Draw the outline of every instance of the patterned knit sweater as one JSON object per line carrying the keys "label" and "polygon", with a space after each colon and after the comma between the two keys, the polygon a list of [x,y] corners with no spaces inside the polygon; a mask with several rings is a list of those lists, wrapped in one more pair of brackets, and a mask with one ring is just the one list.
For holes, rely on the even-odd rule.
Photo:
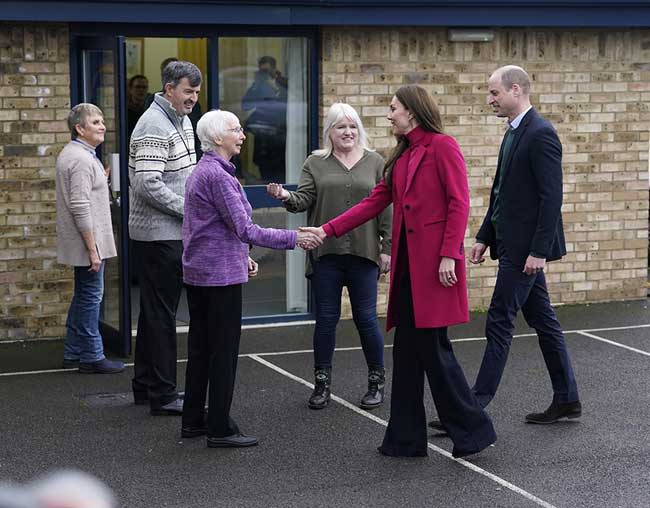
{"label": "patterned knit sweater", "polygon": [[160,94],[156,94],[153,102],[139,119],[131,136],[129,162],[130,196],[129,231],[131,239],[141,241],[182,240],[181,231],[184,205],[185,183],[197,163],[194,145],[194,135],[191,123],[187,116],[180,117],[169,102]]}

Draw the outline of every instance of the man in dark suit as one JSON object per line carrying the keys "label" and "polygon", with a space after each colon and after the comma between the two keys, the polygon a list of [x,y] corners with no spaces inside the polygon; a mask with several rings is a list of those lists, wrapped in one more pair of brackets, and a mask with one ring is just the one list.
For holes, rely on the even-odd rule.
{"label": "man in dark suit", "polygon": [[[488,210],[470,253],[470,263],[481,264],[488,246],[491,258],[499,261],[497,280],[487,317],[486,328],[487,345],[473,391],[482,407],[487,406],[494,396],[503,373],[512,339],[516,314],[521,310],[528,324],[536,330],[544,359],[550,376],[554,394],[551,404],[544,412],[527,414],[525,418],[527,423],[550,424],[564,418],[577,418],[581,416],[581,407],[570,357],[561,327],[551,306],[544,274],[545,262],[560,259],[566,252],[561,216],[562,190],[561,144],[554,127],[530,105],[530,78],[522,68],[510,65],[496,70],[488,80],[489,102],[498,117],[507,117],[509,126],[502,143]],[[435,420],[429,425],[441,429],[439,423]]]}

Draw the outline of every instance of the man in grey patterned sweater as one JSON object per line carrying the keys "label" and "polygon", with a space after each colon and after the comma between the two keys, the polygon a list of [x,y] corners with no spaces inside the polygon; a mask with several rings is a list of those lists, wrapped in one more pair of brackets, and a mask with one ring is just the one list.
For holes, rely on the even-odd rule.
{"label": "man in grey patterned sweater", "polygon": [[197,102],[202,78],[200,70],[190,62],[176,61],[168,64],[162,72],[163,91],[156,94],[153,102],[139,119],[131,136],[129,159],[130,197],[129,231],[133,246],[139,259],[140,305],[135,353],[135,365],[132,387],[136,404],[150,404],[152,415],[182,415],[182,403],[176,387],[177,340],[176,333],[176,313],[182,290],[182,238],[181,229],[183,216],[185,183],[196,163],[194,133],[188,116]]}

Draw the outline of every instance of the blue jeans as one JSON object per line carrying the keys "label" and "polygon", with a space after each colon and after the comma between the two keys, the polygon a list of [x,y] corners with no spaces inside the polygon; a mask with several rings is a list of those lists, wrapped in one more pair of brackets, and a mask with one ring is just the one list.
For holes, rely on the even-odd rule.
{"label": "blue jeans", "polygon": [[315,368],[331,368],[335,344],[336,327],[341,315],[341,299],[343,286],[347,286],[352,308],[353,319],[360,336],[362,346],[368,367],[384,367],[384,340],[378,323],[376,309],[377,296],[378,266],[368,259],[352,255],[336,255],[330,254],[313,261],[312,288],[316,309],[316,324],[313,339]]}
{"label": "blue jeans", "polygon": [[68,313],[66,324],[67,332],[64,347],[64,360],[78,360],[82,363],[91,363],[104,359],[102,338],[99,329],[99,321],[100,305],[102,301],[104,289],[104,269],[105,263],[103,260],[99,272],[89,272],[87,267],[74,267],[74,292]]}

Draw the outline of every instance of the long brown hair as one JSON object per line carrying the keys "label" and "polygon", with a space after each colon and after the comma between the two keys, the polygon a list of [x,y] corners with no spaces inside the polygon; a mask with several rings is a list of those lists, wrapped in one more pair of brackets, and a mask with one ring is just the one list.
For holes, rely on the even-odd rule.
{"label": "long brown hair", "polygon": [[[418,85],[413,84],[401,87],[395,92],[395,96],[398,100],[413,116],[423,130],[435,133],[443,133],[443,126],[441,116],[439,110],[432,97],[424,88]],[[406,136],[401,135],[397,137],[398,141],[397,145],[393,150],[384,167],[384,179],[388,186],[392,187],[392,174],[394,166],[397,160],[408,147],[409,143]]]}

